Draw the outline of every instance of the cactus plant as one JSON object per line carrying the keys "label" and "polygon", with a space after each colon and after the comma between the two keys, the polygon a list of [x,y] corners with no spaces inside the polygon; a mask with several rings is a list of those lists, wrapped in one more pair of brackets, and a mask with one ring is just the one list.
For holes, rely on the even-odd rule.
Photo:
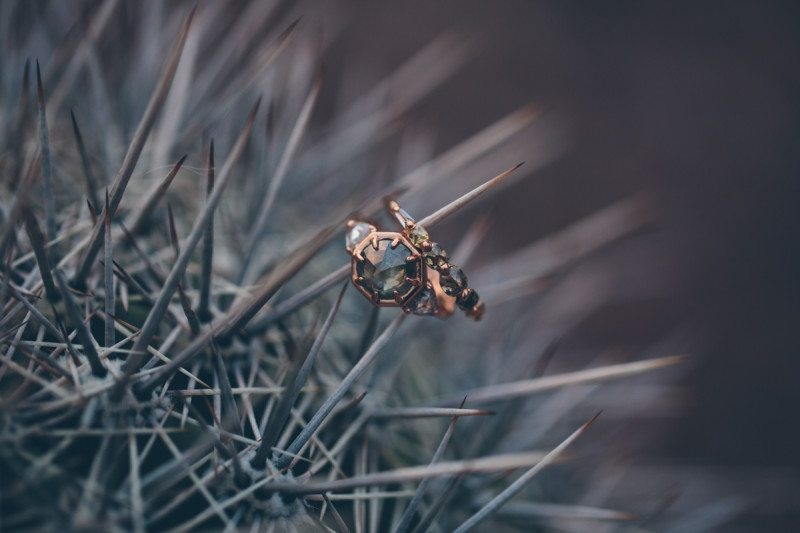
{"label": "cactus plant", "polygon": [[[312,119],[327,82],[315,56],[325,43],[290,7],[251,3],[131,4],[111,0],[72,11],[53,1],[39,12],[22,2],[4,6],[3,33],[20,39],[3,55],[2,254],[0,341],[0,524],[8,529],[154,530],[170,529],[390,531],[471,530],[492,520],[511,528],[504,503],[528,489],[543,469],[568,458],[561,452],[586,430],[592,413],[552,407],[549,426],[532,424],[527,399],[536,394],[648,372],[677,362],[675,357],[650,358],[544,375],[564,325],[529,333],[516,330],[560,276],[590,254],[633,232],[647,221],[646,198],[626,199],[495,261],[479,253],[491,222],[483,215],[465,228],[451,255],[461,264],[478,266],[472,279],[487,302],[487,319],[476,326],[463,317],[442,321],[372,308],[348,286],[343,222],[354,211],[377,217],[383,197],[392,195],[419,209],[436,202],[423,224],[435,232],[446,217],[468,208],[486,213],[484,199],[536,169],[542,160],[516,165],[522,153],[509,141],[527,136],[540,112],[533,105],[523,107],[431,158],[410,142],[396,178],[374,178],[396,137],[397,119],[460,65],[466,53],[462,42],[449,34],[434,42],[323,126]],[[531,495],[521,515],[546,526],[553,517],[620,521],[631,517],[623,511],[539,503]],[[47,51],[38,63],[24,54]]]}

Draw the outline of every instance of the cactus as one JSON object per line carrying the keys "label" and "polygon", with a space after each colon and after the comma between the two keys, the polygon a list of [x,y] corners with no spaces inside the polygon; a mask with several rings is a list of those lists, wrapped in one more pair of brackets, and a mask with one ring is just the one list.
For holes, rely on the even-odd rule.
{"label": "cactus", "polygon": [[[525,333],[517,330],[565,273],[589,255],[640,228],[647,220],[646,198],[628,198],[500,259],[480,255],[490,224],[484,199],[534,171],[544,160],[515,165],[522,152],[509,141],[527,139],[540,112],[527,105],[429,159],[410,154],[397,166],[405,172],[390,180],[373,176],[387,156],[386,139],[398,146],[397,119],[464,62],[465,44],[449,34],[437,40],[324,126],[312,119],[327,82],[315,54],[324,41],[291,10],[254,2],[200,5],[108,2],[66,16],[54,1],[37,13],[20,4],[1,23],[7,36],[13,23],[63,35],[45,37],[49,55],[32,64],[23,41],[3,56],[4,107],[0,348],[0,525],[8,529],[162,530],[171,529],[388,531],[471,530],[484,523],[513,524],[503,505],[521,492],[528,495],[523,516],[546,526],[553,517],[622,522],[632,517],[623,511],[541,503],[528,491],[543,469],[568,460],[563,450],[588,429],[592,411],[549,411],[567,425],[537,426],[525,408],[531,396],[641,374],[675,363],[678,357],[651,358],[543,375],[565,326]],[[342,249],[345,220],[355,211],[374,217],[388,194],[431,214],[420,220],[434,232],[445,218],[469,208],[479,215],[450,254],[475,272],[470,278],[487,302],[487,320],[477,325],[460,316],[444,321],[373,308],[349,287],[347,258]]]}

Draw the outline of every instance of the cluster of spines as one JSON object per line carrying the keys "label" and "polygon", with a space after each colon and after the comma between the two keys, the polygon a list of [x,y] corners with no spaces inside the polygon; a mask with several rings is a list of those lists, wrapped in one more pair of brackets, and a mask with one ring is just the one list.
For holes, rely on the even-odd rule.
{"label": "cluster of spines", "polygon": [[[0,451],[21,454],[35,466],[25,475],[38,476],[52,470],[63,476],[53,458],[76,437],[97,434],[102,443],[96,456],[72,455],[71,466],[83,459],[92,464],[85,479],[77,480],[80,520],[93,513],[101,523],[118,520],[118,526],[140,530],[168,520],[173,509],[192,494],[200,494],[198,512],[180,527],[208,525],[215,517],[228,528],[255,519],[277,520],[294,516],[300,502],[324,501],[340,530],[348,529],[330,497],[334,491],[421,482],[395,529],[406,532],[418,516],[417,530],[433,522],[457,488],[456,482],[425,511],[420,499],[430,480],[443,476],[457,480],[473,472],[500,472],[528,468],[525,475],[476,511],[458,531],[470,529],[493,513],[539,471],[557,459],[565,448],[585,429],[585,425],[548,454],[498,455],[468,460],[444,461],[443,456],[458,418],[491,414],[484,409],[465,409],[463,402],[392,408],[376,405],[360,408],[365,394],[350,394],[352,387],[393,337],[404,319],[401,314],[376,337],[374,320],[359,357],[307,421],[297,405],[336,317],[344,294],[344,286],[308,350],[292,362],[279,399],[265,408],[266,428],[255,440],[241,424],[255,413],[245,391],[251,390],[225,347],[235,345],[232,339],[253,340],[268,325],[277,323],[343,280],[347,270],[340,268],[269,309],[256,319],[256,314],[331,237],[329,227],[303,243],[247,294],[214,320],[212,278],[214,212],[252,128],[257,106],[215,180],[212,144],[209,148],[206,203],[182,247],[169,205],[168,232],[175,263],[167,274],[153,264],[136,240],[184,162],[182,157],[144,205],[131,215],[129,228],[119,218],[120,202],[149,135],[166,101],[193,15],[188,16],[114,181],[103,202],[75,116],[71,119],[84,173],[94,229],[68,283],[58,250],[59,233],[43,85],[37,69],[45,230],[41,229],[27,195],[37,175],[30,164],[17,182],[16,202],[8,212],[0,241],[8,259],[1,294],[10,294],[17,305],[6,301],[0,340],[9,349],[1,364],[41,388],[29,395],[22,389],[2,402],[3,409],[16,408],[20,397],[37,411],[3,413],[14,422],[3,430],[4,442],[30,434],[65,439],[38,458],[25,449]],[[327,466],[342,467],[319,438],[319,433],[339,411],[350,408],[359,413],[340,435],[334,447],[352,442],[354,433],[369,423],[407,418],[443,417],[452,419],[429,465],[363,473],[327,482],[291,476],[309,448],[326,451],[313,456],[309,473],[318,474]],[[15,221],[23,222],[41,279],[42,292],[20,289],[11,278]],[[191,336],[188,345],[175,345],[165,356],[152,343],[175,295]],[[135,288],[144,301],[148,316],[139,330],[115,314],[114,277]],[[129,246],[157,283],[155,294],[128,272],[113,249],[114,226],[119,228]],[[57,341],[53,354],[44,353],[40,342],[26,343],[15,337],[28,322],[12,323],[22,309]],[[545,385],[533,379],[503,387],[471,390],[470,401],[501,401]],[[603,370],[602,374],[564,376],[562,383],[578,383],[629,375],[665,365],[669,360]],[[512,168],[427,217],[431,224],[460,209],[506,177]],[[202,241],[200,299],[196,309],[189,298],[186,271],[192,254]],[[475,308],[477,295],[458,282],[450,265],[442,261],[437,269],[458,301]],[[181,450],[164,424],[176,417],[198,429],[195,440]],[[145,462],[157,440],[173,455],[151,469]],[[316,82],[293,131],[303,132],[320,86]],[[103,318],[103,346],[99,346],[89,325],[95,315]],[[218,399],[205,411],[191,402],[195,391]],[[279,167],[284,174],[301,135],[295,135]],[[513,130],[530,121],[530,110],[512,116]],[[114,486],[112,474],[127,466],[129,472],[121,486]],[[42,296],[53,306],[52,320],[36,306]],[[14,362],[11,351],[29,359],[34,372]],[[64,394],[65,383],[78,393],[50,401],[48,394]],[[280,180],[275,181],[265,203],[271,206]],[[103,305],[94,304],[95,289],[103,287]],[[102,284],[91,277],[100,263],[103,268]],[[73,428],[59,425],[59,417],[78,421]],[[255,243],[264,226],[259,221],[252,229]],[[51,489],[34,478],[34,492]],[[249,261],[244,261],[242,279],[249,279]],[[206,461],[220,463],[198,475]],[[279,50],[294,25],[278,39]],[[176,497],[162,506],[165,493]],[[247,515],[257,505],[264,513]],[[185,390],[174,387],[189,380]],[[132,350],[118,350],[131,342]],[[126,359],[121,368],[115,358]],[[42,378],[40,369],[53,380]]]}

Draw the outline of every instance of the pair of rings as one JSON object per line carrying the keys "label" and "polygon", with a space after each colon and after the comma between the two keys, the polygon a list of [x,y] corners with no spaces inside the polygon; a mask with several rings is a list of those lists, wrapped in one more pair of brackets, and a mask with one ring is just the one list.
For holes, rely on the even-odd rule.
{"label": "pair of rings", "polygon": [[400,307],[407,313],[444,318],[450,317],[457,306],[474,320],[480,320],[484,314],[485,306],[475,291],[467,286],[467,278],[459,267],[450,263],[448,255],[440,245],[430,240],[427,231],[393,200],[388,199],[385,207],[402,228],[400,232],[380,231],[371,223],[354,219],[347,220],[346,249],[352,256],[351,279],[356,288],[376,306]]}

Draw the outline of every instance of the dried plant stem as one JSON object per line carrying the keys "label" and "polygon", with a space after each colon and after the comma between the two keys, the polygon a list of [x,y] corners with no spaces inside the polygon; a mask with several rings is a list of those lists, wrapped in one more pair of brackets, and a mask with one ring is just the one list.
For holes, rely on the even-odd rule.
{"label": "dried plant stem", "polygon": [[144,351],[152,338],[175,290],[183,275],[195,248],[206,229],[211,216],[219,203],[226,186],[232,175],[232,171],[243,151],[249,138],[259,105],[260,99],[252,109],[245,125],[220,172],[219,181],[200,215],[196,220],[181,252],[164,284],[160,294],[147,317],[133,348],[134,353],[128,363],[125,374],[127,378],[139,369],[144,362]]}
{"label": "dried plant stem", "polygon": [[[423,479],[417,487],[412,498],[401,517],[400,521],[395,529],[395,533],[404,533],[408,531],[415,514],[429,483],[429,479]],[[438,463],[442,458],[452,436],[459,415],[455,414],[452,418],[430,462],[431,465]],[[463,400],[459,410],[463,410]]]}
{"label": "dried plant stem", "polygon": [[39,269],[40,275],[45,292],[49,301],[54,304],[60,300],[60,296],[53,279],[50,262],[46,248],[45,238],[31,210],[26,209],[23,213],[24,222],[26,229]]}
{"label": "dried plant stem", "polygon": [[[527,380],[487,386],[471,390],[466,393],[472,402],[483,403],[499,401],[532,394],[561,387],[577,384],[587,383],[633,375],[673,365],[683,361],[686,356],[671,356],[661,358],[613,365]],[[458,400],[451,400],[440,403],[445,404],[454,403]]]}
{"label": "dried plant stem", "polygon": [[60,290],[62,298],[65,303],[67,314],[73,325],[76,329],[77,335],[82,345],[82,349],[91,367],[93,375],[101,378],[106,376],[107,372],[106,368],[102,363],[95,348],[93,338],[82,318],[82,314],[69,289],[62,275],[56,270],[55,277]]}
{"label": "dried plant stem", "polygon": [[578,438],[599,415],[599,413],[585,423],[560,444],[545,456],[542,460],[532,467],[483,507],[455,530],[455,533],[465,533],[473,529],[506,502],[510,499],[527,485],[533,477],[539,473],[542,469],[551,464],[562,454],[564,450]]}
{"label": "dried plant stem", "polygon": [[[200,286],[200,296],[197,310],[197,314],[201,321],[205,322],[209,322],[212,318],[210,307],[211,293],[211,281],[213,273],[214,229],[214,218],[213,212],[203,235],[202,252]],[[206,193],[208,199],[211,195],[214,187],[215,175],[214,150],[214,143],[212,138],[209,144],[207,164],[207,174]]]}
{"label": "dried plant stem", "polygon": [[485,193],[501,184],[501,182],[525,163],[521,162],[506,170],[465,194],[428,216],[419,221],[419,224],[423,226],[429,226],[439,222],[451,214],[463,208]]}
{"label": "dried plant stem", "polygon": [[55,194],[53,186],[53,174],[49,138],[49,133],[46,115],[46,111],[45,98],[39,63],[37,59],[36,65],[37,87],[37,96],[39,108],[39,123],[40,143],[42,170],[42,181],[44,192],[45,216],[45,227],[48,240],[53,240],[57,233],[55,217]]}
{"label": "dried plant stem", "polygon": [[248,284],[252,281],[249,277],[251,262],[258,247],[258,242],[266,227],[267,220],[279,190],[288,171],[291,162],[301,142],[318,97],[322,82],[322,75],[318,74],[299,114],[277,167],[269,185],[265,199],[258,212],[258,217],[251,229],[245,248],[245,256],[242,260],[240,278],[240,284]]}
{"label": "dried plant stem", "polygon": [[187,155],[183,155],[170,170],[163,180],[156,186],[148,196],[140,208],[127,217],[130,222],[126,225],[130,228],[130,234],[137,234],[142,230],[145,223],[160,200],[163,198],[186,159]]}
{"label": "dried plant stem", "polygon": [[115,314],[115,297],[113,277],[114,277],[113,268],[113,244],[111,230],[111,223],[110,212],[108,204],[108,191],[106,191],[104,212],[106,213],[104,220],[104,293],[105,314],[104,345],[108,347],[112,346],[115,342],[114,318]]}
{"label": "dried plant stem", "polygon": [[[130,144],[120,169],[115,178],[112,186],[109,204],[112,218],[116,212],[134,169],[143,149],[144,145],[165,101],[173,80],[188,34],[195,12],[193,8],[186,18],[177,38],[176,42],[167,61],[161,77],[149,100],[147,107]],[[76,286],[83,286],[102,244],[103,223],[99,222],[95,226],[87,248],[83,255],[73,281]],[[106,216],[102,213],[101,220]]]}
{"label": "dried plant stem", "polygon": [[338,311],[348,284],[344,284],[336,300],[305,358],[293,374],[288,377],[289,385],[270,420],[261,443],[252,461],[255,468],[262,468],[266,463],[267,455],[277,443],[281,430],[289,417],[291,409],[300,393],[304,384],[306,383],[329,330]]}
{"label": "dried plant stem", "polygon": [[272,490],[294,494],[320,494],[335,491],[349,490],[360,487],[388,485],[413,482],[429,478],[450,477],[475,473],[486,473],[501,472],[534,466],[542,461],[547,454],[539,452],[525,452],[494,455],[480,458],[454,461],[444,461],[434,464],[399,468],[394,470],[382,472],[376,472],[340,480],[303,484],[279,482],[274,482],[269,486]]}
{"label": "dried plant stem", "polygon": [[97,196],[98,184],[91,167],[91,162],[81,133],[73,111],[71,109],[70,113],[72,126],[78,152],[80,157],[84,175],[86,182],[86,187],[87,197],[94,209],[99,209],[101,199]]}
{"label": "dried plant stem", "polygon": [[[385,346],[402,323],[405,315],[400,314],[393,320],[353,367],[337,388],[318,410],[299,434],[286,449],[287,454],[297,454],[348,391],[352,385],[363,373],[376,357],[380,350]],[[284,468],[291,458],[285,454],[277,457],[274,462],[278,469]]]}
{"label": "dried plant stem", "polygon": [[184,364],[190,360],[206,348],[214,338],[221,338],[244,327],[288,279],[298,271],[317,251],[328,239],[332,229],[326,228],[312,239],[310,243],[305,243],[272,273],[268,277],[252,296],[239,304],[232,307],[228,314],[216,320],[205,333],[193,341],[173,358],[171,362],[160,368],[158,373],[138,389],[141,394],[148,394],[167,379]]}
{"label": "dried plant stem", "polygon": [[376,419],[413,419],[439,417],[483,416],[495,414],[491,411],[480,409],[446,408],[436,407],[423,407],[419,408],[411,407],[401,407],[399,408],[391,408],[377,409],[371,412],[371,418]]}

